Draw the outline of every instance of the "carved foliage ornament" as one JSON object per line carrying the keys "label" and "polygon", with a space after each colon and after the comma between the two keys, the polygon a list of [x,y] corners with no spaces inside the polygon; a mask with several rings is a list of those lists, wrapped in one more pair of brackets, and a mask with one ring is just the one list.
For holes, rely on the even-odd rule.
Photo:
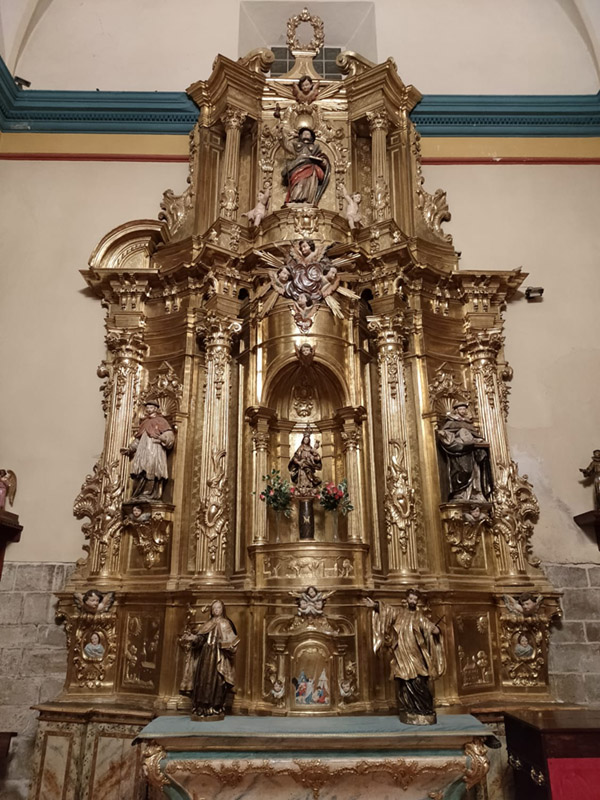
{"label": "carved foliage ornament", "polygon": [[[311,15],[306,7],[301,12],[301,13],[290,18],[287,23],[287,46],[292,51],[311,52],[316,55],[324,44],[324,28],[323,21],[317,16]],[[307,22],[312,26],[313,32],[313,37],[308,44],[300,43],[296,35],[297,29],[302,22]]]}
{"label": "carved foliage ornament", "polygon": [[477,506],[473,506],[468,511],[462,512],[458,510],[453,510],[448,518],[443,521],[447,541],[459,564],[466,569],[470,568],[480,542],[483,530],[491,527],[491,521],[488,515]]}
{"label": "carved foliage ornament", "polygon": [[121,519],[120,508],[123,491],[120,479],[118,459],[107,467],[103,465],[103,457],[94,465],[93,474],[88,474],[74,503],[73,514],[78,519],[88,518],[89,522],[82,524],[82,530],[85,539],[91,543],[83,546],[84,551],[93,552],[92,570],[98,570],[105,566],[107,560],[109,545],[113,541],[113,557],[118,554],[121,535]]}
{"label": "carved foliage ornament", "polygon": [[229,531],[229,513],[228,490],[226,478],[226,467],[227,463],[225,450],[219,451],[215,450],[212,454],[212,472],[207,481],[207,493],[201,504],[196,521],[196,536],[205,538],[210,561],[216,563],[219,553],[225,553]]}
{"label": "carved foliage ornament", "polygon": [[533,554],[531,540],[535,524],[539,516],[539,505],[526,475],[520,476],[516,462],[511,461],[509,466],[498,465],[502,474],[494,489],[493,497],[494,503],[494,521],[492,529],[495,541],[494,545],[496,552],[500,552],[499,540],[503,539],[507,546],[511,558],[517,565],[523,557],[530,565],[537,567],[540,562]]}
{"label": "carved foliage ornament", "polygon": [[162,512],[157,511],[153,513],[143,510],[138,506],[134,506],[131,512],[124,520],[123,527],[129,531],[142,558],[146,569],[151,569],[159,560],[167,545],[171,535],[171,524]]}
{"label": "carved foliage ornament", "polygon": [[386,490],[384,499],[385,519],[388,541],[397,540],[402,552],[406,553],[408,548],[409,532],[414,516],[415,507],[414,502],[415,493],[409,482],[409,476],[405,466],[405,445],[392,439],[389,443],[389,461],[386,478]]}
{"label": "carved foliage ornament", "polygon": [[164,417],[172,417],[179,409],[183,393],[183,386],[172,366],[167,361],[163,361],[159,367],[156,375],[150,382],[147,387],[140,395],[140,404],[143,406],[148,400],[152,400],[158,403],[160,412]]}

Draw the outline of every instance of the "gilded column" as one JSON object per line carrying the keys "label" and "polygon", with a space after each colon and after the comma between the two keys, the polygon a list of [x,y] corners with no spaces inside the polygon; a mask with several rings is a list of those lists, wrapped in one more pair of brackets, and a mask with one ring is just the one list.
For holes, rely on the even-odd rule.
{"label": "gilded column", "polygon": [[88,575],[105,576],[118,573],[122,527],[121,504],[125,498],[128,476],[129,460],[120,451],[127,447],[132,437],[133,418],[139,398],[142,373],[142,361],[147,350],[140,328],[126,330],[108,327],[106,345],[110,357],[98,367],[98,376],[105,379],[102,389],[103,395],[102,405],[106,418],[104,449],[92,475],[88,475],[74,504],[74,515],[80,519],[88,517],[90,522],[83,525],[82,529],[89,544]]}
{"label": "gilded column", "polygon": [[372,194],[373,216],[374,221],[380,221],[390,216],[389,179],[387,152],[387,132],[391,123],[385,109],[367,112],[367,114],[372,140],[371,152],[372,164]]}
{"label": "gilded column", "polygon": [[517,466],[511,459],[503,411],[503,398],[500,387],[498,356],[502,349],[504,338],[500,329],[469,329],[463,349],[468,356],[478,404],[482,433],[490,445],[490,457],[494,479],[494,519],[492,528],[495,541],[495,549],[500,573],[510,576],[526,573],[528,560],[533,564],[531,553],[530,538],[540,509],[525,475],[519,476]]}
{"label": "gilded column", "polygon": [[418,570],[414,492],[412,487],[411,464],[407,444],[408,440],[406,408],[406,390],[404,374],[402,320],[401,315],[368,317],[369,329],[375,334],[378,353],[378,369],[385,481],[386,488],[384,502],[389,571],[396,576],[410,575]]}
{"label": "gilded column", "polygon": [[348,523],[348,540],[356,542],[365,541],[366,528],[363,498],[363,485],[360,466],[360,454],[362,435],[361,426],[366,416],[366,410],[362,407],[348,407],[338,410],[336,417],[342,424],[341,438],[342,438],[348,489],[351,503],[355,506],[355,511],[350,513],[347,517]]}
{"label": "gilded column", "polygon": [[202,451],[200,475],[200,500],[195,523],[195,533],[197,538],[196,561],[195,573],[217,580],[224,578],[231,521],[231,512],[228,489],[230,399],[231,347],[234,336],[241,331],[241,323],[236,319],[218,316],[210,311],[198,325],[198,334],[203,338],[206,355],[205,400],[204,405]]}
{"label": "gilded column", "polygon": [[253,485],[254,495],[253,512],[252,543],[257,544],[268,542],[267,517],[266,503],[257,502],[263,487],[263,477],[269,470],[268,460],[270,437],[269,427],[271,419],[275,418],[275,412],[271,409],[260,407],[251,407],[246,412],[246,418],[252,429],[253,455]]}
{"label": "gilded column", "polygon": [[237,189],[239,178],[239,157],[241,129],[247,116],[245,112],[232,106],[227,106],[221,118],[226,131],[223,172],[223,182],[220,203],[220,213],[222,217],[233,220],[237,218],[239,194]]}

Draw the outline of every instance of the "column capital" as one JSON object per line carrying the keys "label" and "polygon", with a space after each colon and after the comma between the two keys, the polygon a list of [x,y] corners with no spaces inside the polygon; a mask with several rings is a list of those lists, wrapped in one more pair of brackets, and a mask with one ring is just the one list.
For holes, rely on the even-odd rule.
{"label": "column capital", "polygon": [[491,328],[475,329],[469,326],[467,330],[465,341],[461,348],[468,356],[471,362],[480,361],[496,363],[498,354],[504,345],[504,337],[500,328]]}
{"label": "column capital", "polygon": [[221,121],[222,121],[226,131],[236,130],[240,130],[247,117],[247,113],[240,109],[230,105],[227,105],[221,117]]}
{"label": "column capital", "polygon": [[240,333],[242,328],[241,320],[234,318],[217,314],[213,311],[209,311],[204,315],[198,318],[196,325],[196,335],[204,341],[207,352],[216,348],[223,347],[230,349],[232,342],[236,335]]}
{"label": "column capital", "polygon": [[114,359],[141,361],[147,352],[148,348],[144,341],[144,333],[143,329],[138,327],[133,329],[113,328],[107,328],[105,339],[107,350],[112,354]]}
{"label": "column capital", "polygon": [[403,314],[397,312],[393,314],[388,314],[367,317],[368,329],[373,335],[377,343],[379,349],[394,347],[402,345],[406,337]]}
{"label": "column capital", "polygon": [[367,112],[366,116],[368,121],[371,133],[379,130],[387,133],[390,126],[391,122],[386,110],[382,108],[372,111]]}

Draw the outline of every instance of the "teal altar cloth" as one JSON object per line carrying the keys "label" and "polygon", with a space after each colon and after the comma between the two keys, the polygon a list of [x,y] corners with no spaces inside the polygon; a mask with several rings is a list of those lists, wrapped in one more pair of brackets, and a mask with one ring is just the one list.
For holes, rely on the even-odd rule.
{"label": "teal altar cloth", "polygon": [[371,800],[397,800],[400,789],[403,800],[462,800],[471,796],[471,788],[485,779],[489,764],[484,739],[493,732],[471,715],[439,715],[437,724],[432,726],[408,726],[392,716],[282,717],[254,717],[232,716],[216,722],[193,721],[184,716],[166,716],[155,719],[141,731],[136,740],[144,743],[144,767],[148,782],[173,800],[311,800],[356,800],[367,797]]}

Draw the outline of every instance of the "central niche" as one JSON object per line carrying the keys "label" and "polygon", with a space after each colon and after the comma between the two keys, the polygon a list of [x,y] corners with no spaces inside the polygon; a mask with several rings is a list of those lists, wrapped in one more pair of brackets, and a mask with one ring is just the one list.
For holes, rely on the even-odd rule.
{"label": "central niche", "polygon": [[[276,417],[272,425],[270,440],[273,465],[280,470],[283,478],[289,478],[289,463],[306,433],[310,433],[312,446],[318,450],[322,461],[322,469],[316,473],[322,485],[329,482],[339,483],[345,476],[342,442],[342,421],[338,413],[344,406],[344,392],[337,378],[329,368],[318,360],[318,356],[307,343],[297,347],[298,359],[281,368],[267,389],[268,406],[276,412]],[[344,536],[344,521],[336,519],[337,515],[326,513],[316,498],[314,504],[315,526],[315,537],[317,541],[334,541]],[[298,537],[297,530],[296,507],[291,519],[277,520],[274,513],[269,515],[269,541],[295,541]]]}

